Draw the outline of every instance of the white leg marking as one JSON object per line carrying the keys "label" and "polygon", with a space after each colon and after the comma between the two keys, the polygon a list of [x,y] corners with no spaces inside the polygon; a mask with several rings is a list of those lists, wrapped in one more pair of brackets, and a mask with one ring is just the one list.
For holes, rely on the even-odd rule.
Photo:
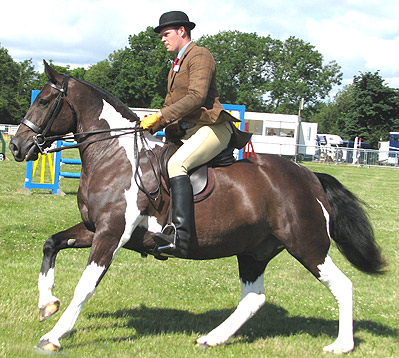
{"label": "white leg marking", "polygon": [[73,299],[52,330],[41,338],[41,340],[47,340],[59,348],[61,346],[59,340],[60,339],[67,336],[72,330],[83,307],[88,300],[95,292],[97,282],[104,271],[105,268],[93,263],[88,265],[83,273],[81,278],[75,290]]}
{"label": "white leg marking", "polygon": [[328,235],[331,241],[330,229],[329,228],[330,218],[328,213],[323,204],[317,199],[316,199],[320,205],[321,207],[326,220],[326,228]]}
{"label": "white leg marking", "polygon": [[241,300],[235,311],[220,325],[205,336],[198,339],[196,344],[212,346],[216,346],[224,343],[233,335],[237,332],[239,328],[253,316],[265,303],[264,284],[264,279],[263,274],[254,282],[249,284],[242,283],[242,291]]}
{"label": "white leg marking", "polygon": [[338,336],[335,342],[330,345],[323,348],[323,352],[338,353],[346,353],[352,351],[354,347],[353,332],[353,314],[352,283],[338,268],[333,262],[329,256],[327,256],[324,263],[318,266],[320,272],[320,276],[319,280],[331,291],[337,302],[339,309],[339,329]]}
{"label": "white leg marking", "polygon": [[39,275],[38,285],[39,293],[39,309],[45,307],[47,304],[52,303],[58,301],[58,300],[59,299],[52,295],[52,290],[55,286],[55,272],[54,268],[50,268],[52,269],[49,269],[46,275],[45,275],[41,273]]}

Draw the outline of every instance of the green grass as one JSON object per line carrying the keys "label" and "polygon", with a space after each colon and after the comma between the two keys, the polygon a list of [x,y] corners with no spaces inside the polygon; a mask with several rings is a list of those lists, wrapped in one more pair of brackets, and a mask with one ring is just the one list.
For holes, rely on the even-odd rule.
{"label": "green grass", "polygon": [[[61,357],[196,357],[323,357],[322,347],[336,339],[338,310],[330,293],[294,259],[286,253],[282,253],[270,263],[265,275],[267,303],[254,318],[247,323],[228,344],[213,349],[203,350],[194,346],[195,340],[218,325],[235,309],[241,295],[236,258],[196,262],[180,260],[159,261],[152,258],[142,259],[139,254],[121,250],[94,296],[85,307],[70,338],[62,340],[63,348],[57,355]],[[26,163],[17,163],[11,160],[0,162],[0,357],[42,357],[33,349],[40,337],[53,327],[60,314],[42,323],[38,323],[37,292],[37,280],[42,258],[42,246],[49,235],[74,225],[81,219],[76,204],[77,179],[61,179],[61,188],[67,195],[63,197],[50,194],[46,191],[34,190],[30,196],[19,192],[24,182]],[[368,204],[368,211],[374,226],[377,239],[389,264],[389,271],[384,277],[370,277],[355,270],[333,247],[331,254],[337,265],[352,279],[354,286],[355,350],[349,357],[399,357],[398,333],[399,241],[399,203],[397,198],[399,187],[399,172],[394,170],[326,165],[309,163],[311,170],[332,174]],[[88,249],[70,249],[60,253],[57,261],[55,294],[61,301],[61,313],[72,298],[74,289],[86,264],[89,253]]]}

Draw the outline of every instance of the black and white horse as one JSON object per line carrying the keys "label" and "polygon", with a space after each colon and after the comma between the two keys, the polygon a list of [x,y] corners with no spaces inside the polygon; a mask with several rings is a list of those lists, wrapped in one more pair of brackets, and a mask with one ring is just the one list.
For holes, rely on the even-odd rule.
{"label": "black and white horse", "polygon": [[[277,156],[269,155],[236,162],[232,166],[213,168],[214,188],[209,196],[195,204],[196,235],[189,249],[189,259],[211,259],[232,256],[237,256],[242,287],[241,300],[236,310],[220,325],[197,341],[199,345],[214,346],[225,343],[266,301],[263,276],[266,267],[272,258],[285,249],[331,291],[339,307],[339,331],[337,339],[322,350],[337,353],[348,352],[354,349],[352,307],[352,283],[335,265],[328,254],[331,240],[335,241],[342,252],[355,267],[370,274],[381,273],[384,263],[374,239],[372,227],[358,200],[335,179],[328,175],[314,173],[303,167]],[[64,231],[51,235],[44,245],[44,255],[39,281],[39,297],[40,319],[45,320],[58,311],[59,300],[52,294],[56,256],[61,249],[91,247],[88,263],[75,290],[72,301],[52,330],[42,337],[38,347],[49,351],[61,348],[60,340],[71,332],[84,305],[94,293],[119,249],[123,247],[145,254],[157,255],[152,233],[160,231],[168,219],[169,196],[161,181],[157,164],[163,143],[138,127],[138,117],[112,95],[90,84],[58,73],[45,63],[45,71],[49,80],[34,102],[10,144],[10,149],[17,161],[33,160],[61,135],[72,132],[79,143],[82,167],[78,199],[82,222]],[[133,128],[130,134],[120,128]]]}

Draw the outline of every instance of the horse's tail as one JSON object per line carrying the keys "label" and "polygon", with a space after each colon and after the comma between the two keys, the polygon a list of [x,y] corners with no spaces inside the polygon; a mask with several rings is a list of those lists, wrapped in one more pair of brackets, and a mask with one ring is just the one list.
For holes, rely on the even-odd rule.
{"label": "horse's tail", "polygon": [[373,229],[366,213],[362,207],[364,203],[348,190],[335,178],[327,174],[319,173],[315,173],[322,185],[331,208],[330,221],[330,232],[331,236],[344,256],[357,268],[365,273],[374,274],[380,274],[384,273],[383,268],[386,264],[381,255],[380,249],[375,242]]}

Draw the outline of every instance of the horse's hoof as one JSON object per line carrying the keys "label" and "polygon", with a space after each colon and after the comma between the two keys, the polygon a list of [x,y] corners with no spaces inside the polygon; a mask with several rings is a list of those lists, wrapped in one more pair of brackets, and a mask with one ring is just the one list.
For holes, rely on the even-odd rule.
{"label": "horse's hoof", "polygon": [[204,349],[212,347],[215,347],[223,343],[211,338],[210,336],[206,336],[199,338],[196,342],[196,346]]}
{"label": "horse's hoof", "polygon": [[334,343],[330,345],[323,348],[323,353],[340,354],[345,354],[350,352],[353,350],[354,346],[353,344],[343,345],[338,345]]}
{"label": "horse's hoof", "polygon": [[201,343],[197,342],[196,345],[196,347],[201,349],[203,350],[205,350],[211,347],[206,343]]}
{"label": "horse's hoof", "polygon": [[49,318],[59,310],[60,303],[61,302],[57,300],[57,301],[49,303],[45,306],[40,309],[39,317],[39,321],[42,322],[48,319]]}
{"label": "horse's hoof", "polygon": [[47,352],[57,352],[59,349],[60,351],[60,346],[58,346],[52,343],[47,339],[40,341],[38,345],[36,347],[41,350]]}

